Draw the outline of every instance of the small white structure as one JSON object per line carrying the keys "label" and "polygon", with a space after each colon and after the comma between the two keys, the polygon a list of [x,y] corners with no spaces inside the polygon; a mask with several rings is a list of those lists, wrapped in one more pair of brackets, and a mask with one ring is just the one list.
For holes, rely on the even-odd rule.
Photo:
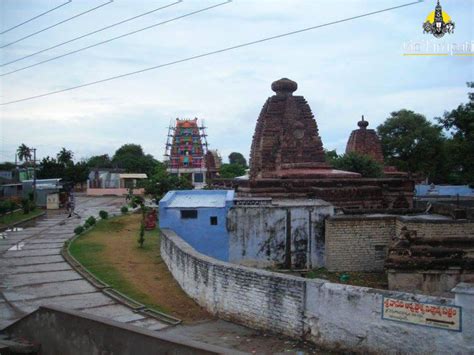
{"label": "small white structure", "polygon": [[147,179],[147,175],[143,173],[124,173],[103,169],[105,170],[95,170],[90,173],[87,186],[87,195],[92,196],[98,196],[111,195],[120,196],[127,195],[130,188],[134,188],[133,193],[135,194],[144,195],[144,188],[138,188],[138,183],[140,180]]}

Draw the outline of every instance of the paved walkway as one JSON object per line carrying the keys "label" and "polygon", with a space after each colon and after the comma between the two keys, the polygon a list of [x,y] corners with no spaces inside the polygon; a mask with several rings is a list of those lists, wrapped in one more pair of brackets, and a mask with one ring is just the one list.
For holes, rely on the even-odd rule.
{"label": "paved walkway", "polygon": [[49,212],[46,217],[42,217],[23,230],[6,232],[6,239],[0,238],[0,330],[27,314],[35,310],[41,305],[55,305],[96,315],[153,330],[162,330],[167,334],[179,335],[193,340],[225,347],[231,351],[236,350],[262,354],[284,353],[291,354],[308,354],[321,353],[311,345],[279,336],[274,336],[221,320],[215,320],[171,327],[155,319],[135,313],[129,308],[104,294],[89,283],[64,260],[60,252],[65,241],[73,237],[73,231],[76,226],[83,223],[90,215],[98,216],[100,209],[116,215],[124,203],[124,198],[108,197],[76,197],[76,211],[82,218],[67,218],[64,212]]}
{"label": "paved walkway", "polygon": [[60,254],[63,243],[74,235],[73,231],[76,226],[83,223],[85,219],[92,215],[97,217],[100,210],[104,210],[110,213],[119,213],[120,208],[124,203],[124,199],[115,197],[77,197],[76,211],[82,218],[66,218],[65,213],[50,212],[44,217],[32,223],[32,226],[19,231],[6,232],[6,239],[0,239],[0,330],[43,305],[51,304],[100,316],[153,330],[158,330],[168,326],[158,320],[135,313],[131,309],[102,293],[88,282],[67,263]]}

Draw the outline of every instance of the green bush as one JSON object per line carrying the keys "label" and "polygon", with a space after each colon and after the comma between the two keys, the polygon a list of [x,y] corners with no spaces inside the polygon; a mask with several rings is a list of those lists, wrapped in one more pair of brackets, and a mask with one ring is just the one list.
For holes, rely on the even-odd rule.
{"label": "green bush", "polygon": [[135,205],[140,205],[144,204],[144,198],[141,196],[133,196],[132,203]]}
{"label": "green bush", "polygon": [[121,211],[123,214],[127,213],[128,211],[128,207],[126,206],[122,206]]}
{"label": "green bush", "polygon": [[75,228],[74,231],[75,234],[78,235],[84,232],[84,227],[80,226],[79,226]]}
{"label": "green bush", "polygon": [[145,227],[143,221],[140,226],[140,229],[138,242],[141,248],[142,246],[143,248],[144,241],[145,241],[144,237],[145,233]]}
{"label": "green bush", "polygon": [[6,206],[9,212],[12,213],[13,213],[18,206],[17,205],[14,201],[10,200],[6,201]]}
{"label": "green bush", "polygon": [[7,213],[8,212],[8,208],[6,203],[4,202],[0,202],[0,215],[3,215]]}
{"label": "green bush", "polygon": [[90,216],[86,221],[90,226],[93,226],[96,222],[96,218],[94,216]]}
{"label": "green bush", "polygon": [[88,229],[91,225],[90,224],[87,220],[83,225],[84,230],[85,229]]}
{"label": "green bush", "polygon": [[108,217],[108,212],[107,212],[103,210],[102,209],[99,213],[100,218],[103,219],[107,219]]}
{"label": "green bush", "polygon": [[28,199],[22,199],[21,202],[22,209],[24,214],[28,214],[30,212],[31,208],[31,201]]}

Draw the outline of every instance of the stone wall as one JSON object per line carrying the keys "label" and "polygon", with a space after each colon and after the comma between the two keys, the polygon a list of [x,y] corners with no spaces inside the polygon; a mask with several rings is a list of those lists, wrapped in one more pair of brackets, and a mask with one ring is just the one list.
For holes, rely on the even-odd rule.
{"label": "stone wall", "polygon": [[[197,252],[172,231],[162,230],[161,255],[173,275],[185,292],[199,304],[217,316],[254,328],[266,330],[306,339],[333,350],[381,353],[431,353],[435,354],[458,353],[470,353],[474,351],[474,287],[467,285],[466,290],[456,296],[455,300],[399,292],[387,291],[329,283],[322,280],[312,280],[245,267],[215,260]],[[382,319],[382,306],[384,296],[415,302],[423,302],[441,305],[456,305],[462,307],[462,332],[452,331]]]}
{"label": "stone wall", "polygon": [[229,261],[249,266],[264,267],[278,265],[285,267],[285,263],[291,259],[291,266],[297,268],[324,267],[324,219],[333,214],[333,207],[328,204],[314,204],[316,205],[283,207],[271,206],[237,206],[230,209],[227,218],[227,224],[229,235]]}
{"label": "stone wall", "polygon": [[369,215],[342,215],[329,218],[326,222],[325,238],[326,242],[326,266],[329,271],[382,271],[384,267],[385,257],[392,237],[400,234],[401,229],[405,227],[409,230],[416,231],[416,236],[422,238],[470,237],[474,238],[474,222],[443,219],[439,220],[425,216],[424,218],[397,216]]}
{"label": "stone wall", "polygon": [[182,289],[200,305],[221,318],[236,321],[252,328],[268,329],[292,336],[300,336],[303,332],[303,316],[305,304],[305,279],[297,278],[219,261],[199,253],[172,231],[164,229],[162,234],[161,245],[161,256]]}

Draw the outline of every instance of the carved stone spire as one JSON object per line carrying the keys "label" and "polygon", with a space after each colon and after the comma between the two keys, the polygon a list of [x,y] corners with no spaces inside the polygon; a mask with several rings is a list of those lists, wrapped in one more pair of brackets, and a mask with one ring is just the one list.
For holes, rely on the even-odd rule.
{"label": "carved stone spire", "polygon": [[359,129],[352,131],[346,146],[346,153],[354,152],[363,155],[367,155],[371,157],[378,162],[382,164],[384,163],[381,143],[374,129],[367,129],[369,122],[365,120],[362,114],[362,119],[358,123]]}
{"label": "carved stone spire", "polygon": [[268,98],[262,109],[257,122],[252,144],[250,158],[250,178],[268,178],[285,176],[286,172],[294,174],[297,169],[328,168],[325,162],[323,147],[315,119],[307,102],[302,96],[293,96],[293,92],[297,90],[297,83],[287,78],[283,78],[272,83],[271,88],[276,94]]}

